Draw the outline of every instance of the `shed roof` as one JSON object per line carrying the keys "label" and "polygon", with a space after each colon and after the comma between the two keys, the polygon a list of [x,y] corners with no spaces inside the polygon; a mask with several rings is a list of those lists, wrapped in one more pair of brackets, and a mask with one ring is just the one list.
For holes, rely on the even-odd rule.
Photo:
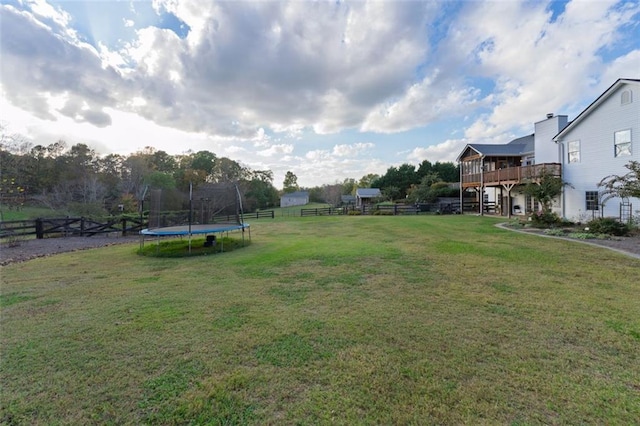
{"label": "shed roof", "polygon": [[381,193],[379,188],[358,188],[356,191],[356,196],[360,197],[361,198],[371,198],[380,197]]}

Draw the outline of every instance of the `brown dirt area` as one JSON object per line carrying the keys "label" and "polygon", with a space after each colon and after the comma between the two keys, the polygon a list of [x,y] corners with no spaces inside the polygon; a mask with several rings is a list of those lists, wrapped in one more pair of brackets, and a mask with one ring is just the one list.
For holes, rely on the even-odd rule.
{"label": "brown dirt area", "polygon": [[0,266],[14,263],[27,261],[36,258],[49,256],[65,252],[104,247],[116,244],[132,243],[139,242],[140,236],[102,236],[80,237],[79,236],[69,237],[37,239],[33,239],[18,241],[12,243],[4,242],[0,245]]}

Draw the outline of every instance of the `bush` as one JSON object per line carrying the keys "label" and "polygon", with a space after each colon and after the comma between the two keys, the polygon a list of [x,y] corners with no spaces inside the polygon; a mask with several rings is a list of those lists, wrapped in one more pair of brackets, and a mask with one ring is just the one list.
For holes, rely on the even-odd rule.
{"label": "bush", "polygon": [[563,229],[557,228],[553,229],[548,229],[544,231],[545,236],[546,235],[553,236],[566,236],[566,232]]}
{"label": "bush", "polygon": [[556,213],[549,211],[539,211],[535,212],[530,216],[533,226],[545,228],[560,224],[562,221],[560,217]]}
{"label": "bush", "polygon": [[104,209],[102,203],[94,202],[96,203],[83,203],[73,202],[68,204],[68,208],[70,213],[74,215],[86,217],[98,217],[107,216],[108,212]]}
{"label": "bush", "polygon": [[613,218],[599,218],[591,221],[586,224],[587,228],[590,233],[611,235],[618,236],[624,236],[628,235],[631,230],[630,226],[626,224],[620,222]]}
{"label": "bush", "polygon": [[359,210],[350,210],[347,214],[353,216],[360,215],[363,213]]}

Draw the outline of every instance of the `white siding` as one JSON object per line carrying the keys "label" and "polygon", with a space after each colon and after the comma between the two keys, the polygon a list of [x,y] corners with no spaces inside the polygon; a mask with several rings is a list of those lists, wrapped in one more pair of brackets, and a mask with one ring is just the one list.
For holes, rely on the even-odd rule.
{"label": "white siding", "polygon": [[[625,167],[631,160],[640,161],[640,84],[623,85],[613,92],[596,108],[579,122],[562,137],[563,154],[562,159],[564,180],[574,187],[565,189],[564,206],[564,216],[570,219],[577,220],[591,219],[591,212],[585,212],[585,191],[599,191],[598,184],[604,177],[612,174],[623,175],[629,171]],[[632,146],[632,156],[614,157],[614,132],[631,128]],[[575,140],[580,140],[580,162],[574,163],[567,163],[567,143]],[[620,199],[611,199],[605,206],[604,215],[617,217],[619,212]],[[621,91],[633,89],[633,102],[621,105]],[[635,211],[640,209],[640,199],[631,199]]]}
{"label": "white siding", "polygon": [[535,164],[550,163],[556,163],[560,162],[558,145],[552,140],[567,124],[569,118],[565,115],[558,115],[545,120],[535,123]]}

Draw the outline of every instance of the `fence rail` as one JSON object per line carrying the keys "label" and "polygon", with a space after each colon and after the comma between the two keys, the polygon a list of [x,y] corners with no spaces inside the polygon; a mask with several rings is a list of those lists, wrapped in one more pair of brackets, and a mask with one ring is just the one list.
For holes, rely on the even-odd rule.
{"label": "fence rail", "polygon": [[99,234],[114,233],[119,233],[124,236],[134,232],[136,233],[145,227],[146,223],[145,219],[133,218],[111,218],[104,221],[100,221],[82,217],[67,217],[65,218],[40,218],[32,220],[6,221],[0,222],[0,238],[6,238],[20,236],[30,236],[34,235],[38,239],[42,239],[46,236],[86,236],[88,237]]}
{"label": "fence rail", "polygon": [[[147,218],[119,218],[96,219],[80,217],[67,217],[63,218],[41,218],[30,220],[4,221],[0,222],[0,239],[25,236],[34,236],[38,239],[42,239],[46,236],[81,236],[90,237],[97,234],[118,233],[124,236],[137,233],[148,226]],[[275,218],[274,210],[243,214],[244,219]],[[235,215],[218,216],[213,219],[219,222],[224,221],[237,220]]]}
{"label": "fence rail", "polygon": [[338,215],[347,214],[347,207],[325,207],[323,208],[315,208],[301,209],[300,212],[301,217],[312,216]]}
{"label": "fence rail", "polygon": [[401,204],[392,204],[370,205],[338,207],[310,208],[300,210],[300,217],[315,216],[344,215],[356,214],[367,215],[414,215],[430,213],[449,214],[460,213],[460,202],[444,202],[440,201],[435,203],[424,203],[407,205]]}
{"label": "fence rail", "polygon": [[[266,211],[259,211],[251,213],[243,213],[242,217],[246,220],[247,219],[275,218],[275,214],[273,210]],[[220,215],[218,216],[214,216],[213,219],[214,222],[221,222],[225,221],[227,222],[238,219],[236,215]]]}

